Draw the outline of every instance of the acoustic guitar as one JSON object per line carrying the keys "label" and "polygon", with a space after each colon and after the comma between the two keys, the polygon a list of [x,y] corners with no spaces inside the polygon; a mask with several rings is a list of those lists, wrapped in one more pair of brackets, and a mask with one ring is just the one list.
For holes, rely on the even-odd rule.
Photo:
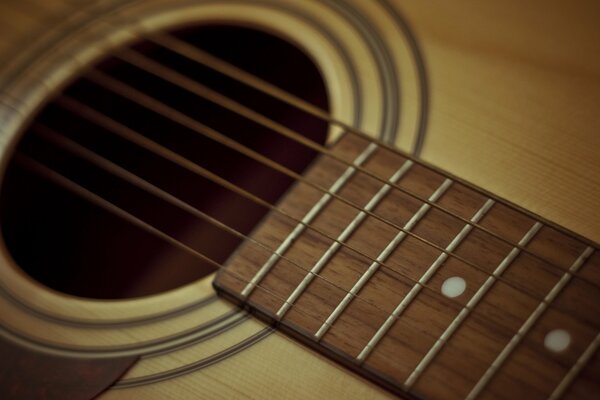
{"label": "acoustic guitar", "polygon": [[2,398],[271,398],[592,399],[600,397],[600,228],[600,112],[600,7],[596,1],[544,1],[258,0],[5,0],[0,3],[0,127],[1,133],[0,240],[0,391]]}

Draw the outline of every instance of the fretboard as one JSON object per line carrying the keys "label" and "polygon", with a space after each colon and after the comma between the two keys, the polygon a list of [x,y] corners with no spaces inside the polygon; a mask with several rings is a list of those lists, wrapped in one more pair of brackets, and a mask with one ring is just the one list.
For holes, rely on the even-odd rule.
{"label": "fretboard", "polygon": [[217,290],[298,338],[358,372],[396,392],[424,398],[444,399],[457,398],[599,398],[600,361],[595,351],[600,344],[600,255],[591,243],[443,173],[353,134],[347,134],[331,148],[334,157],[323,154],[229,261],[214,283]]}

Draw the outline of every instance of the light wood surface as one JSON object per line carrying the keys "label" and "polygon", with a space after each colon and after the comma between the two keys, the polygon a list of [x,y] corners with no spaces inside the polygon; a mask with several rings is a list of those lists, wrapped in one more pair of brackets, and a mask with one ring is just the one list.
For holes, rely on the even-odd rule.
{"label": "light wood surface", "polygon": [[[600,101],[600,32],[597,21],[600,10],[597,1],[539,1],[453,2],[435,1],[345,2],[293,1],[237,2],[135,1],[16,0],[0,2],[0,157],[5,167],[22,126],[53,92],[65,84],[80,68],[121,43],[148,31],[196,21],[227,21],[256,26],[291,40],[309,53],[325,77],[333,116],[352,125],[360,109],[359,129],[394,141],[402,150],[411,151],[415,145],[425,95],[427,102],[422,158],[427,161],[596,242],[600,241],[600,214],[597,200],[600,195],[600,113],[596,112]],[[124,376],[125,386],[107,391],[105,398],[386,398],[391,394],[279,333],[270,333],[264,324],[246,316],[224,300],[213,299],[212,276],[166,293],[130,300],[99,301],[58,294],[31,279],[17,267],[3,244],[0,259],[2,335],[29,347],[66,356],[147,355]],[[413,36],[418,45],[427,83],[425,92],[412,42]],[[332,38],[341,43],[357,73],[354,79]],[[177,375],[169,373],[198,363],[198,367]],[[400,115],[396,129],[389,128],[395,114]],[[360,88],[360,99],[356,99],[352,86]],[[187,342],[194,344],[184,349],[177,347]],[[386,73],[386,66],[392,66],[393,74]],[[577,399],[577,391],[567,393]]]}

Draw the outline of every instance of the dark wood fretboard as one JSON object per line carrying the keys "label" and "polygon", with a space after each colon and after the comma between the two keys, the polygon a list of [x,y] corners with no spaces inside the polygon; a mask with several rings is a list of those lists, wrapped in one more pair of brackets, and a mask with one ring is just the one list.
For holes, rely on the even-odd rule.
{"label": "dark wood fretboard", "polygon": [[600,343],[600,255],[592,244],[455,179],[356,135],[347,134],[332,147],[333,154],[353,165],[349,165],[323,154],[289,193],[229,261],[214,283],[217,290],[339,361],[396,392],[419,397],[440,399],[453,398],[600,398],[600,361],[595,351]]}

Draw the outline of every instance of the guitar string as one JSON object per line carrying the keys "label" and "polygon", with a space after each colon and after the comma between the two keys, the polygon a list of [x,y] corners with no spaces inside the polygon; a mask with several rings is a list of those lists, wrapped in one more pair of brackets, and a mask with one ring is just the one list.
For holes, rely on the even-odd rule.
{"label": "guitar string", "polygon": [[[339,127],[346,131],[374,142],[388,150],[407,158],[437,173],[449,177],[448,173],[434,166],[429,165],[425,162],[410,154],[405,154],[398,149],[355,127],[347,124],[333,116],[323,109],[293,94],[238,67],[168,33],[158,32],[150,35],[147,39],[164,48],[241,83],[269,96],[301,110],[317,118]],[[528,253],[532,251],[505,238],[483,226],[466,218],[454,214],[449,210],[438,204],[432,203],[431,206],[451,215],[462,219],[463,222],[474,226],[518,249],[523,252]],[[154,60],[132,51],[125,50],[127,55],[139,56],[138,61],[146,61],[154,62]],[[484,196],[489,197],[488,193],[478,187],[468,184],[469,188],[476,191]],[[502,202],[507,206],[520,213],[523,212],[513,205]],[[416,194],[407,194],[427,203],[427,199],[422,199]],[[596,247],[594,243],[586,239],[586,244]],[[539,258],[540,254],[532,253],[532,256]],[[572,235],[568,235],[576,240],[582,241]],[[549,263],[552,261],[543,259],[542,260]],[[141,64],[137,67],[144,69]],[[164,68],[170,68],[161,64]],[[126,57],[121,57],[124,61]]]}
{"label": "guitar string", "polygon": [[[358,210],[414,238],[439,251],[457,259],[486,275],[491,275],[486,269],[465,258],[434,243],[356,204],[334,193],[329,192],[327,188],[306,180],[300,175],[250,149],[246,146],[229,138],[217,131],[202,124],[198,121],[135,89],[130,86],[99,71],[92,71],[87,76],[95,83],[124,97],[135,103],[143,106],[162,116],[212,139],[249,157],[294,179],[299,180],[324,193],[328,193],[333,197]],[[565,271],[560,267],[550,264],[548,265],[555,269],[559,269],[560,274]],[[588,281],[588,278],[576,275],[578,279]],[[536,296],[536,300],[542,300],[541,296]],[[502,279],[505,283],[510,284],[503,277]]]}
{"label": "guitar string", "polygon": [[[153,184],[70,139],[47,127],[37,124],[31,128],[37,135],[60,148],[100,168],[180,209],[185,211],[241,239],[247,240],[267,251],[269,254],[275,254],[299,269],[307,273],[312,272],[284,255],[277,254],[273,248],[253,238],[238,231],[215,218],[201,211]],[[385,314],[389,313],[376,304],[356,294],[350,292],[320,274],[312,274],[347,294],[351,294],[355,298],[368,304]],[[461,309],[466,305],[453,298],[448,298],[444,296],[437,290],[426,284],[420,284],[424,288],[432,292],[435,297],[452,303]],[[395,271],[391,270],[394,275],[400,275],[413,283],[417,283],[409,277]],[[479,315],[480,318],[492,324],[498,324],[484,315]],[[506,329],[500,325],[500,330]]]}
{"label": "guitar string", "polygon": [[[197,218],[201,219],[241,239],[247,240],[267,251],[269,255],[275,254],[304,272],[310,273],[309,269],[300,265],[283,254],[278,254],[274,249],[250,236],[244,234],[232,227],[196,208],[128,170],[118,165],[86,147],[43,125],[36,123],[31,128],[36,135],[62,149],[102,169],[174,206],[191,214]],[[458,307],[463,308],[464,304],[455,299],[444,297],[438,290],[431,288],[428,284],[424,287],[436,296],[454,303]],[[416,283],[404,274],[390,269],[391,275],[395,275],[394,280],[399,276],[405,278],[397,280],[403,283],[406,279],[412,284]],[[347,290],[323,276],[314,274],[346,294]],[[353,296],[384,312],[386,311],[375,304],[366,299]],[[348,247],[351,251],[358,252],[358,250]]]}
{"label": "guitar string", "polygon": [[[258,123],[308,147],[323,154],[331,155],[331,157],[348,165],[348,161],[342,159],[324,147],[292,130],[243,105],[212,90],[203,85],[180,74],[139,54],[129,50],[122,50],[115,56],[141,69],[176,85],[186,90],[247,118],[252,121]],[[456,215],[438,204],[434,207],[445,213],[479,229],[491,235],[512,246],[523,250],[523,252],[543,261],[553,268],[563,273],[563,268],[537,254],[527,250],[518,243],[513,243],[497,234],[488,232],[487,228],[480,226],[461,216]],[[421,197],[395,184],[389,185],[416,199],[430,205],[437,204]],[[358,170],[379,181],[384,182],[382,178],[359,166]]]}
{"label": "guitar string", "polygon": [[[183,163],[194,169],[194,172],[262,206],[266,207],[291,219],[295,222],[303,225],[313,230],[329,240],[336,242],[345,247],[359,254],[372,262],[375,261],[372,257],[351,247],[346,243],[342,242],[309,224],[306,224],[275,206],[259,198],[219,176],[187,160],[152,141],[92,108],[83,104],[72,98],[66,95],[62,95],[56,99],[56,103],[76,115],[83,117],[92,122],[106,129],[110,132],[118,135],[148,150],[165,157],[165,151],[168,158],[179,164]],[[543,298],[529,291],[518,284],[502,277],[500,281],[528,295],[539,302],[543,302]],[[384,263],[380,263],[384,269],[394,270]],[[483,270],[482,273],[489,277],[489,273]],[[414,279],[408,278],[414,283]]]}
{"label": "guitar string", "polygon": [[335,199],[384,223],[395,229],[399,230],[423,243],[476,269],[483,273],[489,274],[484,268],[465,258],[434,243],[387,219],[382,217],[339,195],[331,192],[323,186],[307,180],[301,175],[269,159],[213,129],[208,127],[180,112],[151,97],[146,95],[139,91],[98,71],[94,71],[87,75],[91,81],[124,97],[135,103],[143,106],[173,121],[215,141],[239,152],[264,165],[312,187],[320,192],[329,194]]}
{"label": "guitar string", "polygon": [[[15,160],[22,166],[91,203],[115,215],[152,235],[156,236],[177,248],[212,265],[218,270],[230,275],[244,283],[249,283],[244,277],[237,273],[228,269],[223,265],[215,261],[209,257],[167,234],[100,196],[88,190],[77,183],[69,179],[52,169],[31,158],[23,153],[15,153]],[[326,321],[321,317],[317,317],[298,304],[290,304],[290,307],[299,313],[317,321],[322,324]],[[275,297],[285,304],[287,300],[270,289],[258,284],[257,287],[268,295]],[[418,330],[420,335],[425,335],[436,341],[437,337],[426,331]],[[485,320],[485,315],[475,313],[471,316]],[[278,323],[287,323],[283,319],[276,322]],[[410,328],[415,330],[418,328],[412,327]],[[387,316],[392,315],[387,312]],[[311,337],[310,334],[304,336]],[[532,350],[537,352],[537,348]],[[506,330],[503,326],[502,331]],[[412,391],[409,388],[407,392]]]}
{"label": "guitar string", "polygon": [[[64,106],[71,112],[84,118],[88,119],[111,132],[116,134],[148,150],[160,155],[185,168],[190,167],[185,162],[191,163],[190,161],[174,154],[167,149],[155,143],[148,146],[152,141],[148,139],[140,140],[141,135],[122,125],[117,122],[93,109],[78,102],[78,101],[63,95],[58,102],[60,105]],[[226,185],[225,187],[259,204],[277,212],[293,220],[297,223],[302,223],[301,221],[284,212],[276,207],[234,185],[220,177],[217,180],[212,176],[201,169],[202,167],[195,165],[194,172],[199,172],[201,176],[212,180],[221,185]],[[343,246],[356,253],[361,255],[371,261],[375,261],[373,258],[342,242],[329,236],[311,225],[305,225],[322,236],[339,243]],[[382,267],[395,275],[399,275],[407,279],[414,284],[418,282],[403,273],[398,273],[388,266],[383,262],[378,262]],[[514,287],[529,295],[539,302],[544,301],[518,287]],[[312,274],[332,284],[334,284],[318,274]],[[376,305],[366,300],[365,301],[374,307],[380,308]],[[427,288],[435,293],[440,294],[435,289]],[[349,293],[344,288],[337,287],[344,292]],[[462,303],[455,301],[458,306],[463,307]],[[299,266],[298,267],[307,273],[308,271]],[[425,285],[419,283],[419,285],[425,287]],[[560,310],[560,307],[554,307]]]}
{"label": "guitar string", "polygon": [[[190,255],[210,264],[217,270],[230,275],[243,283],[250,282],[240,274],[230,270],[226,266],[219,263],[207,256],[191,247],[167,234],[145,221],[144,221],[100,196],[92,192],[54,170],[37,161],[26,154],[21,152],[14,153],[14,160],[21,166],[64,189],[105,210],[133,225],[165,241],[169,244],[185,252]],[[317,317],[303,307],[297,304],[290,304],[291,307],[302,314],[323,324],[326,321],[321,317]],[[261,285],[257,285],[257,288],[278,299],[283,303],[286,303],[287,299],[279,295],[272,290]],[[430,333],[425,331],[421,332],[419,332],[435,340],[437,338]],[[283,319],[277,321],[277,323],[286,323]],[[481,319],[482,315],[476,314]]]}
{"label": "guitar string", "polygon": [[[322,109],[270,83],[196,47],[170,35],[162,33],[157,33],[149,37],[150,40],[163,47],[195,62],[209,68],[272,97],[288,104],[320,119],[365,139],[375,142],[379,145],[397,154],[410,159],[435,172],[447,176],[444,171],[437,171],[411,155],[401,153],[395,148],[377,140],[371,135],[365,133],[336,119]],[[553,261],[545,259],[542,255],[536,253],[492,231],[486,227],[456,214],[435,202],[431,202],[404,188],[393,185],[392,186],[408,195],[460,220],[464,223],[471,225],[489,234],[511,246],[542,261],[555,266],[563,272],[564,268],[555,265]],[[146,71],[166,79],[168,78],[161,74],[167,70],[171,73],[178,73],[168,67],[157,63],[147,57],[130,50],[123,50],[114,56],[116,56]],[[312,143],[320,153],[329,153],[328,149],[313,141]],[[479,188],[468,186],[486,197],[490,196]],[[520,213],[513,205],[501,202],[505,205]],[[372,175],[374,179],[384,182],[380,176]],[[292,140],[300,140],[298,132]],[[578,241],[582,242],[571,235],[567,235]],[[181,78],[186,78],[184,75],[178,74]],[[587,244],[596,247],[592,242]],[[308,141],[312,141],[307,138],[302,138]],[[303,145],[312,146],[303,142]],[[190,88],[182,87],[190,91]]]}

